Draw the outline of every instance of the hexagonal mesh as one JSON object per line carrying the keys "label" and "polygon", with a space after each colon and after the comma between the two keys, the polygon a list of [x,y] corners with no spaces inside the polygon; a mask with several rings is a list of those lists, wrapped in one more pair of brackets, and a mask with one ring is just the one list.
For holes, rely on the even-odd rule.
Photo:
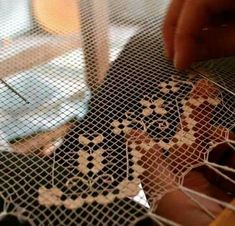
{"label": "hexagonal mesh", "polygon": [[[161,210],[162,200],[175,192],[181,192],[191,203],[212,221],[218,216],[206,204],[222,206],[234,211],[235,207],[229,203],[234,197],[234,164],[224,161],[228,157],[233,160],[235,137],[233,132],[235,119],[234,84],[234,60],[230,59],[201,63],[186,72],[178,72],[164,56],[161,29],[164,13],[168,2],[163,0],[46,0],[22,0],[17,3],[9,0],[0,2],[1,37],[0,54],[0,191],[1,225],[18,225],[13,221],[17,220],[19,225],[143,225],[177,225],[182,222]],[[209,177],[215,177],[227,186],[226,199],[215,197],[212,193],[204,192],[197,187],[188,185],[189,175],[208,171]],[[211,156],[214,152],[224,159],[221,163]]]}

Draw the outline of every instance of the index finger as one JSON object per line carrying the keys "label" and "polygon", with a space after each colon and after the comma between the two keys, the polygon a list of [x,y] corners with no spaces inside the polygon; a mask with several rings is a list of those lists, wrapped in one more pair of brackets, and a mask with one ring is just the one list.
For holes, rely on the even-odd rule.
{"label": "index finger", "polygon": [[175,36],[175,52],[174,63],[177,69],[184,69],[191,65],[190,64],[196,60],[196,56],[195,55],[197,51],[198,45],[198,39],[199,35],[202,30],[203,26],[208,23],[209,16],[210,14],[209,9],[210,5],[208,0],[202,1],[189,0],[185,2],[185,3],[181,13],[176,31]]}
{"label": "index finger", "polygon": [[166,16],[164,20],[163,29],[163,35],[164,43],[167,55],[170,59],[173,59],[174,55],[174,40],[175,32],[177,25],[178,19],[184,4],[185,0],[173,0],[170,5],[167,12]]}

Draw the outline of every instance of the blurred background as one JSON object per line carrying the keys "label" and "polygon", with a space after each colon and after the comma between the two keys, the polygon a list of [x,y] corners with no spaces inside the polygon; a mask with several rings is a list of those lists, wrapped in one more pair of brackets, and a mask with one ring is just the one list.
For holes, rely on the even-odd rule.
{"label": "blurred background", "polygon": [[[0,111],[0,126],[1,136],[8,141],[11,141],[30,136],[33,134],[55,128],[73,118],[82,118],[87,110],[87,103],[90,97],[90,88],[87,84],[85,76],[84,51],[82,50],[81,31],[81,16],[82,4],[92,4],[96,1],[86,1],[86,3],[80,3],[83,1],[71,0],[0,0]],[[112,0],[110,1],[100,1],[99,5],[103,5],[104,11],[100,13],[103,18],[98,15],[94,19],[94,23],[99,23],[107,19],[109,24],[107,28],[96,25],[89,24],[86,26],[95,26],[99,34],[102,45],[97,51],[103,51],[100,56],[108,62],[99,62],[105,65],[102,74],[104,74],[108,63],[114,60],[124,45],[128,40],[148,18],[158,14],[158,8],[155,0],[149,0],[147,4],[142,0],[123,0],[121,5],[120,1]]]}
{"label": "blurred background", "polygon": [[[116,58],[130,38],[145,24],[153,22],[160,17],[159,13],[167,6],[167,0],[162,0],[162,4],[155,0],[35,0],[0,0],[0,124],[0,151],[11,151],[28,154],[35,153],[46,155],[54,151],[62,142],[63,137],[69,129],[73,121],[82,119],[86,115],[90,98],[104,78],[110,64]],[[143,191],[134,199],[138,201],[145,200]]]}

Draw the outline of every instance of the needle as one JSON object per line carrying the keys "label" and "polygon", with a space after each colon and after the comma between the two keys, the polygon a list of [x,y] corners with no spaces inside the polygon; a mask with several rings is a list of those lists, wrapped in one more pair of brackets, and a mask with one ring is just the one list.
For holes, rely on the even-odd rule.
{"label": "needle", "polygon": [[28,104],[31,102],[27,101],[27,99],[25,98],[20,94],[13,88],[7,83],[2,79],[0,79],[1,82],[6,86],[13,92]]}

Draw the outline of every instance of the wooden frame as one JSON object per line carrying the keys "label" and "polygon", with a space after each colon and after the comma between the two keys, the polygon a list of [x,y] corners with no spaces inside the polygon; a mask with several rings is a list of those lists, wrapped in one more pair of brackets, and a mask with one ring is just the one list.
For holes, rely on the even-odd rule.
{"label": "wooden frame", "polygon": [[[17,45],[23,45],[23,46],[27,45],[27,41],[30,39],[36,44],[32,47],[22,49],[22,51],[18,51],[18,53],[0,62],[0,79],[10,76],[14,74],[22,72],[22,71],[30,69],[35,66],[49,62],[50,60],[74,49],[81,47],[81,41],[78,35],[69,37],[53,38],[53,37],[42,43],[43,37],[39,37],[37,41],[37,37],[28,37],[17,40],[15,42],[9,43],[6,49],[11,49],[17,48],[13,45],[19,46]],[[7,50],[3,51],[7,53]]]}
{"label": "wooden frame", "polygon": [[83,48],[85,60],[86,74],[87,78],[87,82],[90,88],[94,91],[104,78],[104,77],[109,65],[109,51],[108,28],[108,7],[107,0],[80,0],[79,3],[81,23],[81,28]]}
{"label": "wooden frame", "polygon": [[[80,13],[81,27],[81,34],[67,37],[51,37],[47,40],[42,42],[43,36],[39,36],[37,41],[37,36],[27,36],[13,42],[9,40],[3,53],[7,56],[7,48],[10,50],[18,47],[20,51],[6,59],[0,62],[0,79],[2,79],[32,68],[38,65],[46,63],[54,58],[64,54],[75,49],[83,47],[85,62],[85,68],[88,85],[93,92],[96,89],[103,79],[108,68],[109,62],[109,52],[108,29],[108,7],[107,0],[78,0],[78,8],[80,9]],[[70,127],[66,124],[52,131],[41,133],[34,137],[28,138],[11,145],[12,148],[17,152],[27,154],[35,152],[45,146],[50,148],[50,144],[52,146],[56,139],[63,137]],[[19,46],[26,46],[29,41],[34,43],[34,45],[25,48],[21,50]]]}

